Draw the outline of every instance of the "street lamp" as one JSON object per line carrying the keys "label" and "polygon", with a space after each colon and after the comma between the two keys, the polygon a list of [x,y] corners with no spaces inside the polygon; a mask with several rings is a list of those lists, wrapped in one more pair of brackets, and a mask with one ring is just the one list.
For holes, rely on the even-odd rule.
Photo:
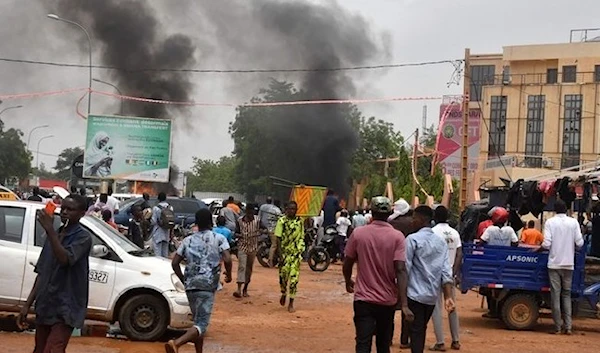
{"label": "street lamp", "polygon": [[124,100],[123,95],[120,89],[115,85],[109,82],[94,78],[93,77],[93,81],[105,84],[106,85],[113,87],[118,93],[121,97],[120,111],[120,115],[124,115]]}
{"label": "street lamp", "polygon": [[89,47],[89,74],[88,97],[88,116],[90,115],[91,109],[91,100],[92,78],[92,44],[90,36],[87,30],[83,26],[76,22],[62,18],[55,14],[48,14],[47,17],[55,20],[64,22],[75,26],[81,29],[85,34],[87,38]]}
{"label": "street lamp", "polygon": [[43,140],[48,139],[54,137],[53,135],[47,135],[38,140],[36,155],[36,169],[39,170],[39,154],[40,144]]}
{"label": "street lamp", "polygon": [[[18,105],[16,106],[12,106],[5,108],[1,110],[0,111],[0,116],[6,111],[12,109],[18,109],[23,107],[22,105]],[[0,103],[1,105],[1,100]]]}
{"label": "street lamp", "polygon": [[45,128],[49,127],[49,125],[40,125],[35,127],[31,130],[30,131],[28,135],[27,146],[26,144],[27,149],[29,149],[30,141],[31,137],[33,132],[38,129]]}

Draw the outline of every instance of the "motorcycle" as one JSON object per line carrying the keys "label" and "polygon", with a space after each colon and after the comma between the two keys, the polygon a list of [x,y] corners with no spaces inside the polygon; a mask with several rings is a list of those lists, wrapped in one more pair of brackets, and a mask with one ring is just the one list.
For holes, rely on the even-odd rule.
{"label": "motorcycle", "polygon": [[310,249],[308,253],[308,264],[312,271],[321,272],[326,271],[331,262],[337,260],[338,254],[337,248],[335,242],[336,239],[339,235],[335,225],[332,225],[325,228],[322,239],[317,241],[317,245]]}
{"label": "motorcycle", "polygon": [[[269,234],[261,234],[259,237],[259,243],[257,251],[257,259],[260,264],[264,267],[269,267],[269,254],[271,246],[271,240]],[[275,267],[279,264],[280,260],[280,254],[278,249],[274,256],[273,263]]]}

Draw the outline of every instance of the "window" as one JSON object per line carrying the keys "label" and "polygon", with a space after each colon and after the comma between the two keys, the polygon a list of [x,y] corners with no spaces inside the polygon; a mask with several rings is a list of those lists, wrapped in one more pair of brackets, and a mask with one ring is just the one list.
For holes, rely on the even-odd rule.
{"label": "window", "polygon": [[22,239],[23,229],[25,214],[25,209],[16,207],[0,207],[0,240],[2,240],[17,243],[21,243]]}
{"label": "window", "polygon": [[595,65],[594,74],[594,81],[596,82],[600,82],[600,65]]}
{"label": "window", "polygon": [[190,214],[194,214],[200,209],[200,205],[198,202],[189,200],[169,199],[167,201],[173,208],[174,213],[180,214],[181,213]]}
{"label": "window", "polygon": [[494,84],[495,66],[493,65],[475,65],[471,66],[470,89],[470,101],[481,101],[483,86],[486,85],[490,85]]}
{"label": "window", "polygon": [[543,137],[545,106],[545,95],[528,95],[526,138],[525,149],[525,162],[527,167],[536,168],[542,167]]}
{"label": "window", "polygon": [[572,95],[565,95],[564,104],[564,121],[563,136],[562,169],[580,165],[581,130],[581,121],[582,95],[578,94]]}
{"label": "window", "polygon": [[576,81],[577,71],[577,67],[573,65],[571,66],[563,66],[562,81],[564,83],[575,83]]}
{"label": "window", "polygon": [[552,69],[547,69],[547,74],[546,83],[549,84],[556,84],[558,81],[558,69],[554,68]]}
{"label": "window", "polygon": [[488,159],[503,156],[505,152],[506,116],[507,108],[507,96],[491,96],[490,113],[489,139],[488,150]]}
{"label": "window", "polygon": [[[35,234],[34,245],[39,247],[43,247],[44,244],[47,236],[46,232],[38,221],[36,221],[35,228]],[[59,216],[55,215],[53,221],[54,219],[54,229],[58,229],[61,225],[61,221]]]}

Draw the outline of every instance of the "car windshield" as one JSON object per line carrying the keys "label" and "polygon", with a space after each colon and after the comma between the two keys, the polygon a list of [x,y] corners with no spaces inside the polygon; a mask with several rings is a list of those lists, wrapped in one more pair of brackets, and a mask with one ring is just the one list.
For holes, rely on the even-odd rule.
{"label": "car windshield", "polygon": [[200,208],[200,204],[198,202],[189,200],[169,199],[167,199],[167,202],[172,206],[175,213],[191,214],[195,214]]}
{"label": "car windshield", "polygon": [[122,235],[120,233],[105,222],[95,217],[91,216],[86,216],[85,220],[91,223],[102,230],[104,235],[108,237],[113,241],[125,251],[129,252],[142,250],[138,246],[133,243],[128,239]]}

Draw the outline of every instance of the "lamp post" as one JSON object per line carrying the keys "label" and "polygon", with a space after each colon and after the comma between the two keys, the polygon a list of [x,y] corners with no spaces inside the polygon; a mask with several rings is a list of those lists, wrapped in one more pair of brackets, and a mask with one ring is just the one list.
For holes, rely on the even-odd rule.
{"label": "lamp post", "polygon": [[90,115],[91,109],[91,100],[92,78],[92,44],[90,36],[87,30],[83,26],[76,22],[62,18],[55,14],[48,14],[47,17],[55,20],[64,22],[75,26],[82,30],[85,34],[87,38],[88,42],[89,50],[89,73],[88,96],[88,116]]}
{"label": "lamp post", "polygon": [[121,97],[120,110],[120,115],[124,115],[124,100],[122,97],[123,95],[121,90],[115,85],[109,82],[94,78],[93,77],[93,81],[97,82],[110,86],[116,90]]}
{"label": "lamp post", "polygon": [[[22,105],[18,105],[16,106],[12,106],[5,108],[1,110],[0,111],[0,117],[5,111],[13,109],[18,109],[23,107]],[[0,100],[0,104],[2,103]]]}
{"label": "lamp post", "polygon": [[47,135],[38,140],[36,155],[36,170],[39,170],[39,154],[40,144],[43,140],[48,139],[54,137],[53,135]]}
{"label": "lamp post", "polygon": [[31,137],[33,132],[38,129],[45,128],[49,127],[49,125],[39,125],[41,126],[37,126],[30,130],[29,135],[28,133],[27,146],[26,144],[27,149],[29,149],[30,141]]}

